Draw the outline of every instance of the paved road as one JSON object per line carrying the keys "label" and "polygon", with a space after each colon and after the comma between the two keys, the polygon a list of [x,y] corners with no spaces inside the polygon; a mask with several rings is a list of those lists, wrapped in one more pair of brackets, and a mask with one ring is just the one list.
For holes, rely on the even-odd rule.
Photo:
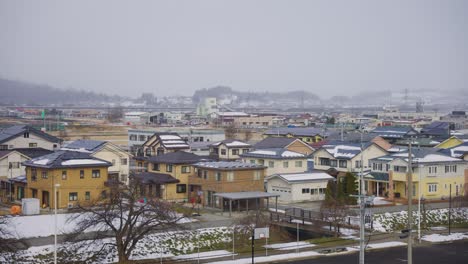
{"label": "paved road", "polygon": [[[447,244],[436,244],[425,246],[415,247],[413,251],[413,263],[436,264],[457,264],[468,263],[468,239]],[[365,263],[372,264],[376,263],[381,264],[390,264],[407,263],[407,247],[396,247],[366,252],[365,258]],[[348,254],[295,261],[279,262],[277,263],[306,264],[332,264],[355,263],[359,263],[359,254],[357,253]]]}

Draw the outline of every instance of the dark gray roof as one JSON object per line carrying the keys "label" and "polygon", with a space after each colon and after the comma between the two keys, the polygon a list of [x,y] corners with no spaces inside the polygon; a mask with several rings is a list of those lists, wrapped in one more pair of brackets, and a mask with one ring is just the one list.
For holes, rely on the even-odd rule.
{"label": "dark gray roof", "polygon": [[16,148],[12,150],[14,150],[17,151],[26,156],[32,159],[35,158],[53,153],[53,151],[41,148]]}
{"label": "dark gray roof", "polygon": [[32,133],[39,137],[40,137],[46,140],[54,143],[58,143],[62,140],[58,138],[43,132],[32,127],[27,125],[16,125],[0,130],[0,143],[2,143],[16,137],[21,136],[26,132]]}
{"label": "dark gray roof", "polygon": [[11,150],[0,150],[0,158],[1,158],[6,155],[10,153],[11,152],[13,151]]}
{"label": "dark gray roof", "polygon": [[364,176],[364,178],[369,179],[371,179],[377,181],[389,181],[389,175],[388,173],[380,172],[370,172],[370,173]]}
{"label": "dark gray roof", "polygon": [[314,136],[318,135],[325,136],[329,133],[325,132],[324,131],[324,130],[320,128],[306,127],[295,127],[293,128],[284,127],[280,128],[276,128],[267,130],[264,134],[267,135],[278,135],[278,134],[283,136],[289,134],[293,135],[294,136]]}
{"label": "dark gray roof", "polygon": [[[354,131],[344,131],[343,134],[343,142],[358,143],[360,143],[361,139],[361,133]],[[332,141],[341,141],[342,136],[340,131],[334,131],[334,132],[329,135],[328,134],[327,140]],[[362,139],[364,142],[368,142],[375,138],[376,136],[375,134],[363,133],[362,134]]]}
{"label": "dark gray roof", "polygon": [[175,151],[177,152],[173,152],[155,156],[152,156],[147,159],[149,162],[156,163],[160,163],[179,164],[191,164],[199,162],[205,159],[195,154],[182,151]]}
{"label": "dark gray roof", "polygon": [[233,161],[210,161],[208,162],[200,162],[195,164],[196,167],[212,169],[231,170],[254,169],[262,169],[266,168],[265,166],[257,165],[257,164],[241,162]]}
{"label": "dark gray roof", "polygon": [[97,150],[103,146],[106,142],[107,141],[89,140],[81,139],[72,142],[66,145],[64,148],[70,149],[74,149],[78,150],[81,149],[93,152]]}
{"label": "dark gray roof", "polygon": [[256,149],[276,148],[283,148],[289,145],[296,140],[298,140],[296,138],[276,137],[268,137],[252,146]]}
{"label": "dark gray roof", "polygon": [[145,184],[162,184],[177,183],[181,182],[179,180],[175,178],[168,174],[159,173],[147,172],[143,172],[133,175],[132,177],[139,181],[140,183]]}
{"label": "dark gray roof", "polygon": [[92,167],[101,167],[105,166],[108,167],[113,165],[111,163],[101,159],[96,158],[87,153],[70,151],[66,151],[60,150],[47,155],[45,155],[23,162],[25,166],[45,168],[72,168],[76,167],[78,168],[85,167],[83,168]]}

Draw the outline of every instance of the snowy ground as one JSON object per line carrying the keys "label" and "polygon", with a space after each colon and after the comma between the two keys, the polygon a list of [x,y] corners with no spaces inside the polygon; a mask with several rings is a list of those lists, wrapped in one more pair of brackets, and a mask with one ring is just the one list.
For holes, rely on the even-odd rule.
{"label": "snowy ground", "polygon": [[441,234],[434,234],[422,236],[421,239],[425,241],[434,242],[441,242],[452,241],[457,240],[468,239],[468,233],[453,233],[449,235]]}
{"label": "snowy ground", "polygon": [[173,257],[173,259],[177,260],[198,259],[207,259],[223,257],[231,256],[233,255],[232,252],[231,252],[224,250],[215,250],[217,251],[212,251],[196,253],[191,254],[181,255]]}
{"label": "snowy ground", "polygon": [[298,242],[280,243],[263,246],[264,248],[280,250],[291,250],[303,248],[308,248],[316,246],[315,244],[311,244],[307,242],[303,241],[300,241]]}
{"label": "snowy ground", "polygon": [[390,205],[394,203],[387,201],[385,201],[383,197],[375,197],[373,201],[374,205]]}

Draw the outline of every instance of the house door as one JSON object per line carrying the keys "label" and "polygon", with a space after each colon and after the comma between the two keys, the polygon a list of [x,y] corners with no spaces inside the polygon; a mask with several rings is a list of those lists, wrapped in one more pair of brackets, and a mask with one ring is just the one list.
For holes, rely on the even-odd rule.
{"label": "house door", "polygon": [[50,199],[49,201],[50,198],[49,193],[48,191],[43,191],[42,194],[42,204],[43,208],[48,207],[49,207],[50,203],[49,204]]}
{"label": "house door", "polygon": [[22,186],[18,187],[17,194],[17,199],[20,200],[24,198],[24,187],[20,187]]}

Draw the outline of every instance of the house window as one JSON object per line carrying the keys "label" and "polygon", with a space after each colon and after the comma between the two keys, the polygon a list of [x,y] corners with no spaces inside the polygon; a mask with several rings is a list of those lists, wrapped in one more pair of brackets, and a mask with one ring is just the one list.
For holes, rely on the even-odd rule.
{"label": "house window", "polygon": [[252,164],[255,164],[257,162],[254,160],[250,160],[251,165]]}
{"label": "house window", "polygon": [[335,160],[330,160],[330,167],[337,167],[337,161]]}
{"label": "house window", "polygon": [[159,171],[160,169],[160,164],[158,163],[153,163],[153,170],[155,171]]}
{"label": "house window", "polygon": [[181,168],[181,172],[184,173],[190,173],[191,172],[190,167],[191,166],[182,166]]}
{"label": "house window", "polygon": [[384,169],[388,172],[390,168],[390,164],[387,164],[385,165],[386,169]]}
{"label": "house window", "polygon": [[29,148],[36,148],[37,147],[37,143],[29,143]]}
{"label": "house window", "polygon": [[257,181],[261,179],[261,171],[257,170],[255,171],[254,172],[254,180]]}
{"label": "house window", "polygon": [[4,145],[0,145],[0,150],[8,150],[8,145],[2,144]]}
{"label": "house window", "polygon": [[208,173],[205,169],[203,172],[203,177],[204,179],[208,179]]}
{"label": "house window", "polygon": [[23,136],[25,137],[23,138],[29,138],[29,132],[24,132]]}
{"label": "house window", "polygon": [[456,173],[457,171],[457,166],[455,165],[446,165],[445,168],[445,173],[449,173],[453,172]]}
{"label": "house window", "polygon": [[187,185],[185,184],[177,184],[176,188],[176,192],[179,193],[186,193]]}
{"label": "house window", "polygon": [[249,149],[242,149],[242,153],[248,153],[249,151]]}
{"label": "house window", "polygon": [[339,160],[339,167],[342,168],[346,168],[347,166],[347,161],[345,160]]}
{"label": "house window", "polygon": [[78,193],[76,192],[70,192],[69,195],[69,201],[77,201],[78,199]]}
{"label": "house window", "polygon": [[144,135],[139,135],[139,141],[146,141],[146,136]]}
{"label": "house window", "polygon": [[92,170],[92,178],[100,178],[100,170]]}
{"label": "house window", "polygon": [[32,198],[37,198],[38,197],[38,193],[37,189],[32,189]]}
{"label": "house window", "polygon": [[221,155],[226,155],[226,149],[221,149]]}
{"label": "house window", "polygon": [[166,172],[172,172],[173,168],[173,165],[171,164],[166,164]]}
{"label": "house window", "polygon": [[429,166],[429,174],[436,174],[437,172],[437,166]]}
{"label": "house window", "polygon": [[80,179],[84,179],[84,170],[80,170]]}
{"label": "house window", "polygon": [[9,162],[9,168],[12,169],[18,169],[20,166],[20,162]]}
{"label": "house window", "polygon": [[44,171],[43,169],[42,173],[42,177],[43,179],[47,179],[48,178],[47,171]]}
{"label": "house window", "polygon": [[216,181],[222,181],[220,180],[222,179],[221,172],[217,172],[216,171],[215,176]]}
{"label": "house window", "polygon": [[302,167],[302,161],[295,161],[295,167]]}
{"label": "house window", "polygon": [[35,168],[31,168],[31,181],[36,181],[37,179],[37,169]]}
{"label": "house window", "polygon": [[67,180],[67,171],[62,171],[62,180]]}
{"label": "house window", "polygon": [[231,182],[234,181],[234,173],[233,171],[229,171],[228,173],[227,171],[227,181]]}
{"label": "house window", "polygon": [[432,183],[428,184],[428,191],[429,193],[433,193],[437,192],[437,184],[435,183]]}
{"label": "house window", "polygon": [[264,165],[265,161],[263,159],[259,159],[258,162],[259,165]]}
{"label": "house window", "polygon": [[137,141],[138,138],[137,135],[133,134],[130,134],[129,137],[130,141]]}
{"label": "house window", "polygon": [[197,177],[200,178],[202,178],[202,170],[198,169],[196,169],[197,173]]}
{"label": "house window", "polygon": [[326,188],[319,188],[318,191],[319,189],[319,194],[325,194]]}
{"label": "house window", "polygon": [[362,161],[358,160],[356,161],[355,162],[355,168],[360,168],[361,166],[361,162]]}
{"label": "house window", "polygon": [[318,194],[318,189],[310,189],[311,195],[315,195]]}
{"label": "house window", "polygon": [[269,169],[270,168],[274,168],[274,161],[269,161],[268,164]]}
{"label": "house window", "polygon": [[86,192],[85,193],[85,200],[90,200],[90,192],[88,191]]}
{"label": "house window", "polygon": [[308,188],[302,188],[302,192],[303,194],[308,193],[310,193],[310,189]]}
{"label": "house window", "polygon": [[163,155],[164,153],[164,148],[160,147],[157,149],[157,155]]}
{"label": "house window", "polygon": [[283,168],[288,168],[289,166],[289,162],[288,161],[284,161],[283,164]]}
{"label": "house window", "polygon": [[239,155],[239,149],[233,149],[232,152],[233,155]]}
{"label": "house window", "polygon": [[127,158],[122,158],[121,161],[121,165],[127,165],[128,163],[128,162]]}
{"label": "house window", "polygon": [[394,166],[394,171],[397,172],[406,172],[406,166]]}

